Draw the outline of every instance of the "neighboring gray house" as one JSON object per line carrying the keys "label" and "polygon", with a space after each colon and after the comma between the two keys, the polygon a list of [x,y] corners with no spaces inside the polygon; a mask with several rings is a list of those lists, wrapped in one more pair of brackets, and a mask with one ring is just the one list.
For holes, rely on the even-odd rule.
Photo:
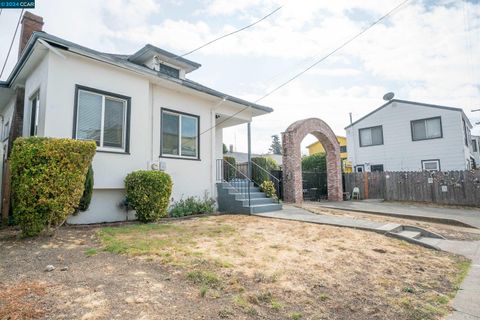
{"label": "neighboring gray house", "polygon": [[472,169],[478,164],[475,160],[472,144],[471,130],[472,126],[462,109],[403,100],[393,99],[346,127],[347,137],[348,158],[357,172],[368,171],[414,171],[429,170],[434,171],[463,170]]}

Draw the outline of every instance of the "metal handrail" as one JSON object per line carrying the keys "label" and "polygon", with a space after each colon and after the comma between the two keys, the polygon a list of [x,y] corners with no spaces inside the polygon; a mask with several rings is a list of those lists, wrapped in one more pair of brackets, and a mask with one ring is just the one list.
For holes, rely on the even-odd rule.
{"label": "metal handrail", "polygon": [[269,175],[269,177],[275,179],[279,184],[280,180],[278,178],[273,175],[268,171],[254,162],[252,161],[251,163]]}
{"label": "metal handrail", "polygon": [[[243,192],[240,187],[240,190],[231,183],[225,179],[224,178],[224,174],[223,170],[225,163],[227,164],[235,170],[235,178],[233,179],[236,179],[238,173],[242,176],[247,180],[247,188],[246,192],[248,195],[248,202],[249,208],[251,205],[251,183],[253,183],[251,179],[240,171],[237,167],[228,162],[223,159],[217,159],[217,163],[218,162],[222,163],[220,167],[222,172],[220,173],[221,179],[222,182],[226,182],[232,188],[243,196],[244,192]],[[218,171],[217,173],[217,181],[218,179]]]}

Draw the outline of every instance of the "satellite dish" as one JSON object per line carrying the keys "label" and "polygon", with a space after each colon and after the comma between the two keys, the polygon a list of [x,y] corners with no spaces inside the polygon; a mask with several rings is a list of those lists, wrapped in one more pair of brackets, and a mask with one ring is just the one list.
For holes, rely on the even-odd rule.
{"label": "satellite dish", "polygon": [[387,93],[383,96],[383,100],[388,101],[392,100],[394,96],[394,93],[393,92],[389,92]]}

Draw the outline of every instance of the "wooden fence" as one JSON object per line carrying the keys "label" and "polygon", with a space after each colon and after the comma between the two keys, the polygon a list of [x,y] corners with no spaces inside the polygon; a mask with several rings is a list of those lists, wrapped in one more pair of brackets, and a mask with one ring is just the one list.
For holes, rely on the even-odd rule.
{"label": "wooden fence", "polygon": [[345,191],[351,193],[354,187],[360,188],[360,195],[361,199],[381,199],[397,201],[410,201],[427,202],[440,204],[473,206],[480,207],[480,170],[474,171],[454,171],[430,173],[431,172],[375,172],[353,173],[345,174]]}

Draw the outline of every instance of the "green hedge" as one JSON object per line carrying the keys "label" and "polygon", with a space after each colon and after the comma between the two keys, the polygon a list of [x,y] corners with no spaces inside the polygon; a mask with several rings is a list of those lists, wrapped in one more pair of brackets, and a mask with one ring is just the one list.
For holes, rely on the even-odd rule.
{"label": "green hedge", "polygon": [[129,207],[136,210],[136,216],[139,221],[146,222],[152,222],[167,216],[167,211],[172,190],[172,181],[170,176],[166,173],[159,171],[152,171],[141,170],[130,173],[125,179],[126,195],[126,201]]}
{"label": "green hedge", "polygon": [[227,181],[229,181],[235,178],[236,178],[236,160],[234,157],[228,156],[224,156],[224,158],[223,158],[226,163],[224,163],[224,169],[223,167],[224,173],[224,179]]}
{"label": "green hedge", "polygon": [[79,204],[78,209],[81,211],[86,211],[89,207],[91,200],[93,191],[94,179],[94,175],[92,165],[90,165],[88,169],[85,181],[84,187],[84,191]]}
{"label": "green hedge", "polygon": [[63,223],[69,215],[73,214],[78,206],[83,193],[87,171],[92,161],[96,148],[96,142],[65,139],[31,137],[15,139],[11,156],[11,174],[12,206],[14,222],[20,226],[25,237],[37,235],[45,229],[55,228]]}
{"label": "green hedge", "polygon": [[265,181],[270,181],[270,177],[268,173],[271,173],[272,170],[278,169],[278,165],[273,159],[265,157],[254,157],[251,159],[252,163],[252,178],[253,182],[259,186]]}

